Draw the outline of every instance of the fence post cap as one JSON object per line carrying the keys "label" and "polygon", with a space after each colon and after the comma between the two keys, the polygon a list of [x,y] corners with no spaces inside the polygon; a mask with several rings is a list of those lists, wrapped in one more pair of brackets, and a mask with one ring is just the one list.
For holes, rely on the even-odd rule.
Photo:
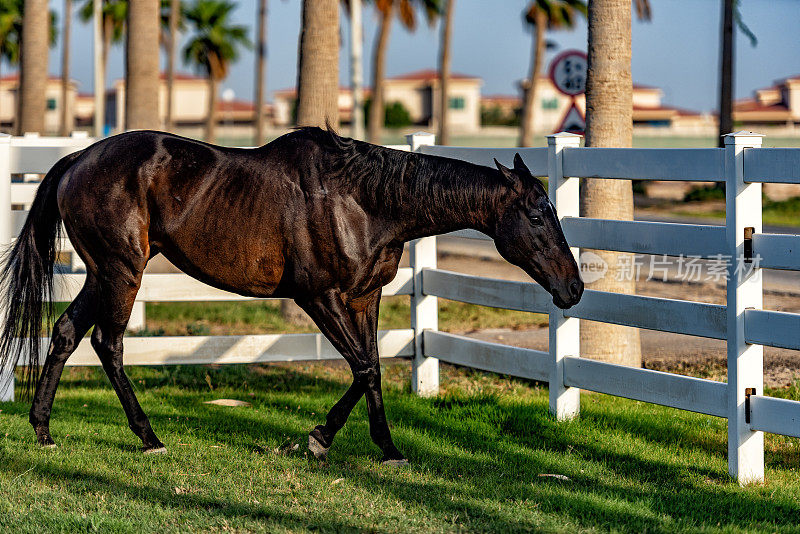
{"label": "fence post cap", "polygon": [[10,143],[12,136],[8,134],[2,133],[0,133],[0,143]]}
{"label": "fence post cap", "polygon": [[560,144],[568,144],[577,146],[580,142],[580,139],[584,136],[568,132],[559,132],[545,136],[547,140],[549,146]]}
{"label": "fence post cap", "polygon": [[40,136],[41,135],[37,132],[25,132],[23,136],[25,138],[39,138]]}
{"label": "fence post cap", "polygon": [[412,133],[405,136],[406,140],[409,141],[415,138],[420,139],[418,138],[428,137],[435,138],[435,134],[428,132],[422,131],[418,131]]}
{"label": "fence post cap", "polygon": [[422,131],[418,131],[405,136],[407,144],[409,145],[412,152],[416,151],[420,146],[427,145],[435,145],[435,134],[427,132]]}
{"label": "fence post cap", "polygon": [[84,131],[72,131],[70,137],[75,138],[84,139],[88,139],[88,132]]}
{"label": "fence post cap", "polygon": [[740,143],[750,141],[756,141],[760,144],[762,139],[766,135],[750,131],[741,130],[741,131],[734,132],[723,135],[724,140],[726,145]]}
{"label": "fence post cap", "polygon": [[545,136],[547,138],[579,138],[583,137],[582,135],[573,133],[571,132],[561,131],[563,132],[559,132]]}

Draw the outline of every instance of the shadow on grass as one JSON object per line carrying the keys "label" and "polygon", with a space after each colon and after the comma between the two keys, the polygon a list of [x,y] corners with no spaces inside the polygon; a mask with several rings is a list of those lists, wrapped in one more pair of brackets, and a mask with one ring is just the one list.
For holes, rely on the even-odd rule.
{"label": "shadow on grass", "polygon": [[[467,528],[513,531],[542,528],[542,516],[509,513],[517,503],[534,503],[535,510],[556,524],[631,531],[708,528],[795,528],[800,512],[796,488],[780,496],[768,488],[740,488],[726,476],[724,428],[700,416],[659,417],[610,408],[608,403],[588,408],[580,421],[559,424],[547,414],[546,394],[521,400],[489,394],[453,395],[431,399],[413,397],[396,388],[388,388],[385,399],[396,442],[413,462],[413,477],[377,469],[352,471],[351,460],[380,457],[370,440],[363,399],[334,445],[326,472],[377,495],[388,496],[440,518],[469,517]],[[262,452],[264,439],[287,436],[304,446],[305,433],[324,419],[324,414],[350,383],[341,372],[328,377],[284,367],[252,369],[237,366],[218,369],[186,367],[136,370],[131,377],[149,387],[144,404],[156,429],[167,429],[171,438],[195,431],[207,441],[225,443],[226,447],[246,453]],[[136,486],[70,466],[49,464],[36,471],[39,477],[61,483],[79,481],[111,494],[185,512],[199,507],[223,518],[247,518],[292,528],[343,530],[363,528],[362,524],[332,515],[312,518],[267,504],[256,505],[195,495],[175,495],[170,488]],[[93,388],[109,388],[101,373],[90,374],[66,384],[72,395],[57,399],[55,416],[92,425],[125,420],[118,403],[110,413],[107,400],[91,393]],[[207,408],[200,403],[208,397],[239,391],[244,385],[256,410]],[[87,445],[132,450],[129,444],[96,437],[84,438]],[[27,414],[27,406],[17,402],[3,410],[8,415]],[[544,472],[567,475],[569,482],[538,476]],[[768,455],[772,468],[784,467],[786,463]],[[317,468],[309,466],[299,469],[309,475]],[[209,392],[207,373],[216,392]],[[654,413],[673,413],[656,407]]]}

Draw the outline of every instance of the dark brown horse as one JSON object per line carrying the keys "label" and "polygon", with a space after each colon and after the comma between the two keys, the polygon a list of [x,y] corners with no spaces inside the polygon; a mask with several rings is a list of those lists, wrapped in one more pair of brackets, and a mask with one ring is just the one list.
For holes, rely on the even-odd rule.
{"label": "dark brown horse", "polygon": [[[578,269],[544,189],[516,155],[513,171],[497,163],[498,170],[451,159],[398,151],[343,138],[322,129],[304,127],[257,149],[222,148],[160,132],[136,131],[108,138],[57,162],[41,183],[28,217],[2,272],[8,313],[0,341],[2,367],[14,365],[27,352],[27,388],[38,378],[29,418],[41,446],[54,446],[49,429],[51,408],[63,367],[83,336],[94,326],[91,342],[125,410],[131,430],[142,440],[146,452],[164,451],[123,370],[123,336],[147,261],[159,252],[188,274],[210,285],[247,296],[292,298],[303,308],[350,365],[354,376],[352,385],[309,436],[310,449],[323,457],[356,403],[366,394],[371,437],[383,452],[383,461],[406,461],[392,441],[383,408],[376,336],[381,287],[394,279],[405,241],[469,227],[492,236],[500,253],[551,292],[555,304],[565,309],[579,301],[583,288]],[[55,323],[47,356],[39,376],[39,337],[51,288],[61,222],[87,269],[86,282],[80,293]]]}

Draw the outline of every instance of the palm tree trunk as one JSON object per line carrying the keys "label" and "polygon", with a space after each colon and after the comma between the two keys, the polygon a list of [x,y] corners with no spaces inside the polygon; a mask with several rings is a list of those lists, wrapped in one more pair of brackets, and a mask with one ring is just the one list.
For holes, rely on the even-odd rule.
{"label": "palm tree trunk", "polygon": [[26,132],[33,132],[44,133],[46,104],[46,92],[49,45],[49,9],[47,0],[25,0],[24,5],[23,30],[21,38],[20,78],[18,97],[19,107],[19,118],[17,132],[20,136]]}
{"label": "palm tree trunk", "polygon": [[721,57],[720,91],[719,126],[718,146],[724,148],[724,135],[733,132],[732,102],[733,98],[734,44],[734,22],[733,18],[734,0],[723,0],[723,13]]}
{"label": "palm tree trunk", "polygon": [[445,145],[449,145],[449,130],[448,123],[449,101],[450,71],[451,60],[450,59],[450,50],[453,16],[455,4],[455,0],[446,0],[445,11],[445,19],[443,24],[440,45],[440,93],[439,116],[439,125],[438,144]]}
{"label": "palm tree trunk", "polygon": [[[339,120],[338,111],[339,6],[337,0],[304,0],[299,52],[297,126],[325,126],[327,122],[336,128]],[[283,319],[295,325],[311,324],[310,318],[291,300],[285,299],[280,302]]]}
{"label": "palm tree trunk", "polygon": [[368,141],[374,143],[379,143],[384,122],[384,105],[383,96],[385,72],[385,64],[386,52],[388,45],[392,19],[392,15],[391,8],[382,13],[377,39],[377,43],[374,49],[373,58],[373,76],[372,93],[368,124]]}
{"label": "palm tree trunk", "polygon": [[298,126],[316,126],[325,127],[326,121],[335,127],[338,127],[338,77],[339,43],[338,2],[334,0],[303,0],[303,25],[301,31],[298,77],[298,97],[297,120]]}
{"label": "palm tree trunk", "polygon": [[103,18],[103,45],[102,54],[103,72],[108,73],[108,59],[110,51],[113,34],[113,21],[104,15]]}
{"label": "palm tree trunk", "polygon": [[[587,122],[586,147],[630,147],[632,140],[631,20],[631,0],[590,0],[588,7],[588,69],[586,95]],[[637,367],[641,366],[641,350],[638,330],[628,327],[581,321],[582,356]],[[630,181],[603,179],[588,179],[583,182],[582,216],[593,218],[633,220],[632,186]],[[609,268],[602,280],[586,285],[589,289],[624,293],[635,293],[635,279],[628,280],[623,265],[632,260],[631,255],[604,251],[591,251],[600,256]]]}
{"label": "palm tree trunk", "polygon": [[159,69],[160,0],[138,0],[130,2],[127,20],[125,111],[126,129],[158,129],[161,125],[159,113]]}
{"label": "palm tree trunk", "polygon": [[167,41],[167,58],[166,95],[167,99],[166,106],[166,113],[165,130],[170,131],[175,129],[174,118],[174,90],[175,68],[175,58],[177,50],[178,36],[178,26],[180,11],[180,0],[171,0],[170,6],[169,23],[169,37]]}
{"label": "palm tree trunk", "polygon": [[361,0],[350,0],[350,34],[351,56],[350,60],[351,74],[352,107],[351,124],[351,136],[362,141],[365,135],[363,89],[363,39],[362,6]]}
{"label": "palm tree trunk", "polygon": [[263,108],[265,84],[265,72],[267,48],[267,0],[259,0],[258,17],[258,35],[256,61],[255,112],[255,145],[258,146],[262,144],[264,140],[264,134],[265,124]]}
{"label": "palm tree trunk", "polygon": [[537,79],[542,67],[545,47],[545,36],[547,24],[547,14],[541,9],[537,9],[535,17],[534,32],[531,63],[527,89],[523,106],[523,113],[520,128],[520,134],[518,146],[523,147],[531,146],[533,143],[535,110],[536,105],[537,87]]}
{"label": "palm tree trunk", "polygon": [[[205,138],[208,143],[216,143],[216,130],[218,119],[217,106],[218,108],[218,87],[219,81],[216,73],[218,69],[212,66],[210,70],[208,79],[209,85],[209,95]],[[209,60],[211,60],[211,56],[209,56]]]}
{"label": "palm tree trunk", "polygon": [[101,0],[93,0],[92,7],[93,69],[94,107],[93,126],[94,134],[98,139],[103,136],[105,128],[105,49],[103,37],[104,19],[102,12],[102,4]]}
{"label": "palm tree trunk", "polygon": [[72,0],[64,0],[64,21],[62,38],[61,101],[60,136],[68,136],[73,128],[73,123],[71,111],[68,100],[69,92],[69,75],[70,40],[72,5]]}

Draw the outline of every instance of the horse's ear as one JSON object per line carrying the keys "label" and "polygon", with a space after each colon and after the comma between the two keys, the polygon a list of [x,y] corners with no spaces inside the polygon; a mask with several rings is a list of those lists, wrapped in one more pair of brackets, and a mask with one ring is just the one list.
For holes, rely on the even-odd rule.
{"label": "horse's ear", "polygon": [[531,174],[527,166],[526,166],[519,153],[516,153],[513,160],[514,166],[514,170],[520,172],[525,174],[523,175],[531,175]]}
{"label": "horse's ear", "polygon": [[509,187],[516,189],[520,184],[520,180],[518,176],[510,169],[501,164],[495,157],[494,159],[495,165],[499,171]]}

